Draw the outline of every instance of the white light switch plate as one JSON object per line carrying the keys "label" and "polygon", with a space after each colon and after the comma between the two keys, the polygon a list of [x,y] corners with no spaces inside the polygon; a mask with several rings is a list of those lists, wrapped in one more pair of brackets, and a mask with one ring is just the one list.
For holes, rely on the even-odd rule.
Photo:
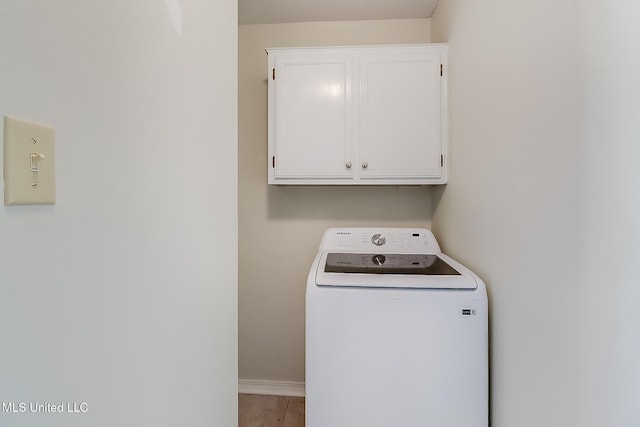
{"label": "white light switch plate", "polygon": [[55,133],[52,127],[12,117],[4,116],[4,205],[55,204],[55,157],[54,142]]}

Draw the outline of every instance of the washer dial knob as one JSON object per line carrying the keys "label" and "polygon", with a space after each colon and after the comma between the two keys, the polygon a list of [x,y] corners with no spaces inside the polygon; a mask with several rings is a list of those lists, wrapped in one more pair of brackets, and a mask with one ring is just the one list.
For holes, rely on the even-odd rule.
{"label": "washer dial knob", "polygon": [[377,233],[372,236],[371,241],[374,245],[379,246],[381,246],[385,244],[386,242],[386,238],[381,234]]}
{"label": "washer dial knob", "polygon": [[379,254],[377,254],[372,257],[372,261],[375,265],[380,266],[381,266],[385,263],[386,259],[385,255]]}

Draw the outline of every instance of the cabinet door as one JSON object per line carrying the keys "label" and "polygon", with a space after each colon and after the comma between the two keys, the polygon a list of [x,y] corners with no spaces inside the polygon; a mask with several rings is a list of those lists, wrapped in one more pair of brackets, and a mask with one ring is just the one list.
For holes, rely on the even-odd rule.
{"label": "cabinet door", "polygon": [[444,51],[442,47],[405,48],[364,53],[361,60],[361,114],[359,174],[362,180],[377,179],[439,183],[444,181],[442,162],[443,148],[443,101],[444,82],[441,72],[442,56]]}
{"label": "cabinet door", "polygon": [[353,175],[353,143],[352,78],[352,61],[345,55],[316,51],[309,52],[293,52],[274,56],[272,63],[271,88],[274,101],[269,113],[275,115],[270,120],[273,125],[272,144],[274,158],[270,159],[274,180],[283,179],[350,179]]}

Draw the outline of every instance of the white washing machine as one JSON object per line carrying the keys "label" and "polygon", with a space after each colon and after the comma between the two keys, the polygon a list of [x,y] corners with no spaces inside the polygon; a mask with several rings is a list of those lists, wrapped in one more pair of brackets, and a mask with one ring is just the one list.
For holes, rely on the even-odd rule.
{"label": "white washing machine", "polygon": [[389,228],[333,228],[326,231],[308,277],[306,296],[306,427],[488,427],[488,305],[485,285],[474,273],[442,253],[432,233],[425,229]]}

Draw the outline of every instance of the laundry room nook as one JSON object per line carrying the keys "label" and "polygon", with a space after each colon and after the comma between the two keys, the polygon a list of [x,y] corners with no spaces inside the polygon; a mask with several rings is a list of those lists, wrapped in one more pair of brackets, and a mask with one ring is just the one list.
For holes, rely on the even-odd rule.
{"label": "laundry room nook", "polygon": [[156,1],[0,0],[0,128],[2,133],[0,232],[0,427],[640,427],[640,337],[636,315],[640,292],[637,268],[640,263],[640,2],[631,0],[164,0]]}
{"label": "laundry room nook", "polygon": [[[431,204],[428,186],[350,186],[268,185],[267,122],[267,77],[268,55],[264,49],[281,46],[348,45],[368,43],[429,43],[429,21],[424,18],[410,21],[300,23],[240,26],[239,35],[239,140],[239,171],[240,260],[239,274],[240,326],[247,335],[240,334],[240,362],[247,370],[241,380],[277,379],[301,388],[304,383],[304,301],[306,277],[323,232],[331,226],[400,226],[429,228]],[[260,342],[261,351],[252,346]],[[243,268],[242,259],[249,263]]]}
{"label": "laundry room nook", "polygon": [[[303,397],[305,393],[305,324],[305,294],[308,274],[324,232],[333,227],[401,227],[430,229],[445,253],[468,267],[486,283],[489,305],[489,425],[503,427],[549,425],[598,425],[594,420],[604,416],[590,402],[621,409],[615,425],[624,426],[633,410],[630,402],[603,395],[599,386],[609,385],[622,395],[638,388],[617,379],[632,362],[631,353],[640,356],[637,340],[623,341],[633,330],[613,318],[604,321],[609,327],[621,326],[621,337],[608,336],[589,312],[605,300],[612,304],[605,309],[610,314],[629,304],[624,297],[606,298],[595,277],[606,278],[605,270],[588,261],[599,255],[598,242],[611,241],[630,249],[635,243],[601,231],[586,239],[602,220],[614,220],[610,209],[597,209],[600,203],[617,207],[632,235],[638,236],[638,226],[631,222],[631,212],[639,213],[637,195],[628,200],[622,195],[638,185],[628,155],[638,152],[629,138],[635,133],[621,115],[617,122],[585,122],[604,114],[598,98],[614,111],[638,104],[601,78],[594,65],[607,55],[605,40],[610,37],[630,47],[634,38],[619,33],[615,22],[631,23],[621,12],[603,16],[595,1],[579,6],[564,2],[547,7],[524,1],[465,2],[457,0],[440,0],[431,17],[412,19],[319,20],[311,22],[240,22],[239,40],[239,389],[243,396],[278,395]],[[307,150],[305,132],[322,139],[332,131],[305,117],[309,108],[288,110],[299,119],[283,125],[272,121],[269,90],[286,68],[272,64],[282,53],[316,51],[316,59],[337,47],[417,45],[447,45],[447,158],[446,183],[370,185],[361,178],[372,170],[361,149],[331,169],[321,166],[334,151],[335,138],[327,138]],[[615,356],[604,348],[585,353],[595,339],[628,349],[612,376],[598,380],[590,369]],[[621,169],[599,179],[591,173],[602,157],[620,160]],[[281,143],[299,149],[278,156],[273,147],[270,125],[292,138]],[[602,253],[615,266],[621,280],[611,284],[617,295],[630,285],[623,262]],[[638,62],[620,52],[613,55],[630,69],[619,70],[628,83]],[[594,142],[616,126],[612,152]],[[586,285],[590,295],[576,303],[574,295]],[[632,368],[632,378],[640,378],[640,370]],[[637,16],[636,6],[623,6]],[[337,105],[349,108],[345,97]],[[589,31],[603,24],[603,32]],[[321,350],[311,356],[323,358]]]}

